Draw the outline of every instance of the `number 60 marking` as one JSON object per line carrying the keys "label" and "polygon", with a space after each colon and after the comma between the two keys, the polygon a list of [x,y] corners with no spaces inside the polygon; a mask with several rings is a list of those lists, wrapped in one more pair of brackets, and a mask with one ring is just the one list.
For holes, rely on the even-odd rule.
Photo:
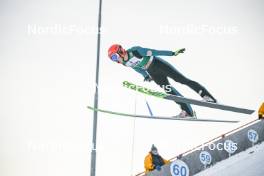
{"label": "number 60 marking", "polygon": [[177,160],[173,162],[170,166],[171,175],[174,176],[189,176],[189,169],[185,162],[184,162],[180,160]]}

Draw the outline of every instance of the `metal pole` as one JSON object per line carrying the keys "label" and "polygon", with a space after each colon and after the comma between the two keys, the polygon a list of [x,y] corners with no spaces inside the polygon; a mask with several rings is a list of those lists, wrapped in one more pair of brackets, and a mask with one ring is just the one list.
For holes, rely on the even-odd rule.
{"label": "metal pole", "polygon": [[[100,36],[101,28],[101,16],[102,4],[102,0],[99,0],[99,7],[98,18],[97,43],[97,55],[96,72],[96,87],[94,99],[94,108],[97,108],[98,106],[98,94],[99,76],[100,50],[100,46],[101,34]],[[97,128],[97,111],[94,111],[93,126],[93,133],[92,146],[91,157],[91,161],[90,176],[95,176],[96,174],[96,146]]]}

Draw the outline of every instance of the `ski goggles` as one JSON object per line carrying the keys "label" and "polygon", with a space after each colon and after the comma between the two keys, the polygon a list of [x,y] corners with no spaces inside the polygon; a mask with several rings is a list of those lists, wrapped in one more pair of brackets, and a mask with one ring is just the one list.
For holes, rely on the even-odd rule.
{"label": "ski goggles", "polygon": [[111,58],[111,60],[115,62],[119,62],[119,58],[120,56],[116,53],[114,54],[112,54],[110,58]]}
{"label": "ski goggles", "polygon": [[122,48],[121,46],[120,46],[117,51],[117,53],[120,55],[118,56],[124,57],[125,52]]}

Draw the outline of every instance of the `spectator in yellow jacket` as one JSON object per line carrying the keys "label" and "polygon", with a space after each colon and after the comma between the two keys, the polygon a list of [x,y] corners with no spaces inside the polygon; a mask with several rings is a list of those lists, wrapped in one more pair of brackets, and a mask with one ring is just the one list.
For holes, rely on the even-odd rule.
{"label": "spectator in yellow jacket", "polygon": [[159,154],[157,149],[154,145],[154,143],[151,148],[151,150],[145,158],[144,162],[145,172],[146,173],[147,173],[156,169],[156,170],[160,171],[161,170],[161,166],[162,166],[169,163],[169,161],[162,158]]}
{"label": "spectator in yellow jacket", "polygon": [[261,107],[259,109],[258,114],[260,119],[263,118],[264,120],[264,103],[262,103]]}

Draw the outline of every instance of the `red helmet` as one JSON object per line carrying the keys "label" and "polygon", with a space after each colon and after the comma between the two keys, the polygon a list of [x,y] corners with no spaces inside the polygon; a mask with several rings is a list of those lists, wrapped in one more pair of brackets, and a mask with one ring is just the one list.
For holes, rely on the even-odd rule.
{"label": "red helmet", "polygon": [[115,54],[117,54],[121,57],[124,58],[127,52],[123,47],[122,49],[122,46],[118,44],[113,44],[108,50],[108,56],[111,60],[113,58],[111,57]]}

